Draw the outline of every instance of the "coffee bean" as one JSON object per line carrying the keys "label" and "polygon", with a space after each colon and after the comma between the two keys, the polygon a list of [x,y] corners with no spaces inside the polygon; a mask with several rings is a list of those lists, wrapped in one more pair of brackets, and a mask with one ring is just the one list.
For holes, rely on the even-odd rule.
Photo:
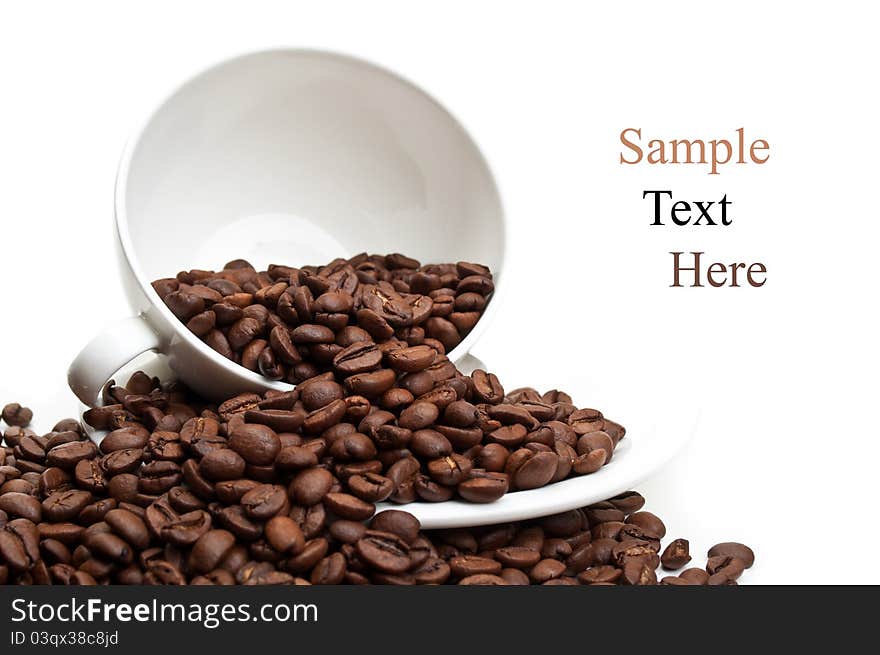
{"label": "coffee bean", "polygon": [[391,351],[386,358],[389,367],[397,371],[407,373],[416,372],[424,370],[433,364],[437,356],[437,352],[429,346],[423,345],[418,345]]}
{"label": "coffee bean", "polygon": [[276,516],[268,520],[265,526],[265,536],[271,547],[279,553],[295,555],[302,551],[305,545],[305,539],[299,525],[291,518],[284,516]]}
{"label": "coffee bean", "polygon": [[473,391],[475,398],[481,402],[492,404],[500,403],[504,396],[504,390],[497,377],[493,374],[478,369],[473,372],[472,377],[474,385]]}
{"label": "coffee bean", "polygon": [[42,515],[44,519],[53,522],[64,522],[72,520],[79,515],[82,510],[92,502],[92,494],[86,491],[74,490],[66,490],[53,493],[46,498],[42,504]]}
{"label": "coffee bean", "polygon": [[666,528],[662,521],[655,515],[646,511],[638,511],[627,516],[625,522],[631,524],[638,526],[657,539],[662,539],[666,534]]}
{"label": "coffee bean", "polygon": [[708,583],[709,575],[704,569],[696,568],[691,568],[680,573],[678,577],[682,580],[691,585],[705,585]]}
{"label": "coffee bean", "polygon": [[142,427],[127,427],[114,430],[105,436],[100,444],[100,450],[104,453],[110,453],[117,450],[128,449],[138,449],[146,447],[150,433]]}
{"label": "coffee bean", "polygon": [[213,481],[228,480],[238,478],[243,474],[246,464],[245,460],[236,452],[230,449],[223,448],[210,451],[203,457],[199,463],[198,468],[199,473],[208,479]]}
{"label": "coffee bean", "polygon": [[684,539],[676,539],[667,545],[661,556],[661,562],[664,569],[671,570],[678,570],[692,560],[689,552],[689,542]]}
{"label": "coffee bean", "polygon": [[150,536],[146,524],[143,519],[131,511],[124,509],[110,509],[104,517],[104,520],[116,534],[134,547],[141,550],[146,549],[150,543]]}
{"label": "coffee bean", "polygon": [[406,543],[395,534],[372,530],[368,530],[364,537],[357,541],[355,545],[359,556],[370,566],[384,572],[393,573],[402,573],[409,569],[411,562],[408,554],[409,549]]}
{"label": "coffee bean", "polygon": [[397,423],[402,427],[413,431],[423,429],[432,425],[439,418],[439,409],[435,404],[428,402],[421,401],[412,403],[400,413],[400,417]]}
{"label": "coffee bean", "polygon": [[372,472],[367,472],[362,475],[360,474],[350,476],[347,480],[347,486],[355,496],[369,503],[374,503],[384,501],[393,493],[395,485],[389,478]]}
{"label": "coffee bean", "polygon": [[42,509],[40,501],[32,495],[25,493],[11,491],[0,494],[0,510],[6,512],[10,517],[26,519],[35,524],[40,522],[42,515]]}
{"label": "coffee bean", "polygon": [[516,488],[521,490],[537,488],[549,483],[556,471],[558,459],[554,453],[548,452],[535,452],[527,451],[531,455],[518,466],[513,474],[513,482]]}
{"label": "coffee bean", "polygon": [[280,440],[275,432],[268,426],[257,424],[243,424],[235,427],[230,434],[228,443],[229,447],[240,455],[248,464],[259,465],[273,464],[281,448]]}
{"label": "coffee bean", "polygon": [[36,527],[32,521],[26,518],[17,518],[7,522],[0,530],[0,555],[10,570],[17,572],[27,571],[40,560],[39,541],[40,536]]}
{"label": "coffee bean", "polygon": [[459,585],[486,586],[504,586],[509,583],[501,576],[490,574],[476,574],[461,579],[458,583]]}
{"label": "coffee bean", "polygon": [[541,554],[539,551],[519,546],[509,546],[495,550],[495,557],[503,566],[518,569],[524,569],[529,568],[537,564],[541,559]]}
{"label": "coffee bean", "polygon": [[594,566],[578,574],[578,580],[583,584],[614,584],[621,578],[623,571],[615,567],[606,565]]}
{"label": "coffee bean", "polygon": [[332,474],[324,468],[315,467],[299,472],[291,483],[289,491],[292,499],[299,505],[308,506],[318,504],[330,490],[334,482]]}
{"label": "coffee bean", "polygon": [[234,505],[222,509],[217,516],[219,523],[234,534],[239,540],[247,542],[252,542],[262,537],[263,527],[261,523],[248,517],[243,508],[239,505]]}
{"label": "coffee bean", "polygon": [[629,491],[618,495],[608,501],[616,508],[622,511],[627,515],[638,511],[644,506],[645,502],[644,498],[637,492]]}
{"label": "coffee bean", "polygon": [[734,542],[723,542],[716,545],[709,549],[708,556],[710,558],[721,556],[727,556],[738,559],[743,562],[745,568],[750,568],[754,563],[755,556],[751,548],[743,544]]}
{"label": "coffee bean", "polygon": [[189,559],[189,568],[198,572],[207,573],[215,569],[235,544],[235,537],[231,532],[221,529],[212,529],[200,536],[193,546]]}
{"label": "coffee bean", "polygon": [[117,536],[111,533],[96,533],[85,538],[84,543],[92,552],[107,560],[123,564],[130,564],[133,560],[134,554],[129,544]]}
{"label": "coffee bean", "polygon": [[500,498],[507,492],[509,485],[509,480],[507,475],[502,473],[486,473],[477,477],[473,477],[460,483],[457,487],[458,494],[464,499],[471,502],[480,503],[494,502]]}
{"label": "coffee bean", "polygon": [[565,571],[565,564],[555,559],[543,559],[533,566],[528,572],[530,580],[535,584],[541,584],[558,577],[562,576]]}
{"label": "coffee bean", "polygon": [[97,449],[91,441],[77,441],[63,444],[51,449],[47,454],[46,462],[50,466],[55,466],[64,470],[73,470],[79,461],[93,458],[97,453]]}
{"label": "coffee bean", "polygon": [[371,503],[349,494],[341,493],[329,493],[324,496],[323,501],[325,506],[329,511],[343,519],[354,520],[365,520],[372,516],[375,510],[375,506]]}
{"label": "coffee bean", "polygon": [[[715,576],[724,576],[729,581],[733,581],[738,579],[746,567],[745,562],[736,557],[729,555],[718,555],[709,557],[706,567],[706,571],[710,576],[709,584],[713,584],[712,578]],[[720,581],[720,578],[715,579]]]}
{"label": "coffee bean", "polygon": [[339,584],[343,581],[346,571],[346,563],[343,555],[337,552],[321,560],[315,565],[310,579],[312,584],[327,585],[334,585]]}
{"label": "coffee bean", "polygon": [[192,545],[211,528],[211,516],[203,510],[197,510],[180,516],[162,526],[159,536],[163,539],[177,546],[183,547]]}
{"label": "coffee bean", "polygon": [[253,519],[266,520],[286,510],[289,504],[286,488],[278,485],[263,484],[255,487],[244,494],[241,499],[240,503],[247,515]]}
{"label": "coffee bean", "polygon": [[9,426],[26,427],[30,424],[33,417],[33,413],[29,408],[21,406],[19,403],[9,403],[3,407],[1,417]]}
{"label": "coffee bean", "polygon": [[409,448],[413,453],[421,458],[429,460],[446,457],[452,454],[452,448],[451,444],[447,438],[436,430],[426,429],[422,429],[414,432],[410,441]]}

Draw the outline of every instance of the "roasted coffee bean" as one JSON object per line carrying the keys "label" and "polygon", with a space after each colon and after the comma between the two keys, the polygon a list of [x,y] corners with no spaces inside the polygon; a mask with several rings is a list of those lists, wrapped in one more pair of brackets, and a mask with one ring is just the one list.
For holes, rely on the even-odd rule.
{"label": "roasted coffee bean", "polygon": [[369,503],[376,503],[387,499],[393,492],[395,486],[391,479],[373,472],[366,472],[362,474],[351,475],[346,482],[349,489],[355,496]]}
{"label": "roasted coffee bean", "polygon": [[183,476],[180,466],[174,462],[158,460],[150,462],[142,467],[139,473],[138,490],[141,494],[159,495],[166,492],[181,482]]}
{"label": "roasted coffee bean", "polygon": [[508,585],[508,582],[501,576],[490,574],[476,574],[462,579],[457,583],[460,585],[493,586],[503,586]]}
{"label": "roasted coffee bean", "polygon": [[4,493],[0,494],[0,510],[4,511],[10,518],[21,518],[26,519],[35,524],[40,522],[42,517],[42,507],[40,502],[37,498],[30,494],[12,491],[9,491]]}
{"label": "roasted coffee bean", "polygon": [[414,454],[423,459],[430,460],[450,456],[453,451],[452,446],[448,439],[438,431],[429,429],[422,429],[414,432],[409,444],[409,448]]}
{"label": "roasted coffee bean", "polygon": [[507,492],[509,485],[509,479],[507,475],[502,473],[494,473],[488,472],[477,477],[473,477],[460,483],[456,488],[459,495],[464,499],[471,502],[480,503],[494,502],[500,498]]}
{"label": "roasted coffee bean", "polygon": [[291,518],[284,516],[275,516],[266,523],[264,531],[266,539],[271,547],[279,553],[286,554],[295,555],[302,551],[305,545],[305,538],[298,524]]}
{"label": "roasted coffee bean", "polygon": [[235,537],[231,532],[221,529],[212,529],[200,536],[193,546],[189,559],[189,568],[200,573],[207,573],[217,568],[220,563],[235,544]]}
{"label": "roasted coffee bean", "polygon": [[252,542],[260,538],[263,532],[263,525],[259,522],[248,517],[240,505],[235,505],[222,509],[217,516],[219,523],[224,527],[235,534],[240,541]]}
{"label": "roasted coffee bean", "polygon": [[492,404],[496,404],[502,401],[504,396],[504,390],[496,376],[480,369],[473,371],[472,377],[474,385],[473,389],[474,397],[480,402]]}
{"label": "roasted coffee bean", "polygon": [[72,520],[78,516],[82,510],[92,502],[92,494],[86,491],[74,490],[67,490],[53,493],[44,500],[42,504],[42,513],[43,519],[53,522],[64,522]]}
{"label": "roasted coffee bean", "polygon": [[638,511],[644,506],[645,502],[644,498],[637,492],[633,491],[629,491],[618,495],[608,501],[613,506],[628,515]]}
{"label": "roasted coffee bean", "polygon": [[540,551],[520,546],[506,546],[495,551],[494,556],[503,566],[518,569],[525,569],[530,568],[538,563],[541,559],[541,553]]}
{"label": "roasted coffee bean", "polygon": [[500,574],[502,567],[501,562],[488,558],[475,555],[465,555],[452,558],[447,562],[453,575],[459,578],[465,578],[469,576],[481,574]]}
{"label": "roasted coffee bean", "polygon": [[525,451],[530,454],[523,462],[518,465],[513,473],[513,483],[517,489],[521,490],[538,488],[549,483],[556,471],[558,463],[558,458],[554,453]]}
{"label": "roasted coffee bean", "polygon": [[435,404],[427,402],[422,401],[413,403],[401,412],[400,417],[398,422],[399,426],[411,430],[420,430],[430,426],[439,418],[439,409]]}
{"label": "roasted coffee bean", "polygon": [[390,369],[380,369],[372,372],[355,374],[346,378],[344,382],[344,387],[350,394],[363,396],[370,399],[378,398],[388,391],[394,384],[396,380],[396,376],[394,371]]}
{"label": "roasted coffee bean", "polygon": [[355,546],[359,556],[365,563],[374,568],[387,573],[402,573],[408,570],[411,564],[408,545],[395,534],[372,530],[368,530],[362,538],[356,542]]}
{"label": "roasted coffee bean", "polygon": [[343,581],[346,571],[346,565],[345,558],[342,554],[337,552],[330,555],[324,558],[317,563],[314,568],[310,579],[312,584],[326,585],[327,584],[334,585],[339,584]]}
{"label": "roasted coffee bean", "polygon": [[324,468],[315,467],[299,472],[291,483],[289,490],[290,495],[293,501],[300,505],[307,506],[314,505],[320,502],[333,486],[334,479],[331,473]]}
{"label": "roasted coffee bean", "polygon": [[334,369],[342,375],[348,375],[366,372],[378,367],[382,360],[382,353],[375,343],[368,341],[362,341],[353,343],[336,354],[332,361]]}
{"label": "roasted coffee bean", "polygon": [[2,408],[2,420],[6,422],[9,426],[26,427],[30,424],[33,417],[33,413],[31,409],[22,406],[18,403],[9,403]]}
{"label": "roasted coffee bean", "polygon": [[211,518],[209,514],[201,509],[181,515],[164,525],[159,535],[163,540],[180,547],[190,546],[211,528]]}
{"label": "roasted coffee bean", "polygon": [[424,474],[418,474],[413,481],[414,490],[417,496],[422,500],[429,502],[444,502],[449,500],[454,496],[455,492],[453,488],[441,485],[436,482],[428,476]]}
{"label": "roasted coffee bean", "polygon": [[416,584],[444,584],[451,577],[451,570],[449,564],[440,558],[435,557],[431,557],[412,571],[412,573]]}
{"label": "roasted coffee bean", "polygon": [[318,463],[318,458],[314,450],[300,446],[293,445],[284,447],[281,449],[276,457],[275,464],[276,468],[286,471],[295,471],[316,466]]}
{"label": "roasted coffee bean", "polygon": [[110,561],[122,564],[130,564],[134,558],[134,554],[130,545],[124,540],[112,533],[95,533],[87,536],[84,540],[84,543],[92,553]]}
{"label": "roasted coffee bean", "polygon": [[246,464],[245,460],[236,452],[227,448],[213,449],[205,455],[199,463],[198,468],[199,473],[209,480],[218,481],[240,478],[244,472]]}
{"label": "roasted coffee bean", "polygon": [[689,542],[684,539],[676,539],[667,545],[661,556],[661,563],[664,569],[671,570],[678,570],[692,560],[689,552]]}
{"label": "roasted coffee bean", "polygon": [[0,530],[0,555],[11,571],[18,572],[23,572],[28,570],[40,560],[39,542],[40,536],[38,531],[33,522],[26,518],[17,518],[7,522]]}
{"label": "roasted coffee bean", "polygon": [[375,510],[375,506],[371,503],[349,494],[341,493],[329,493],[324,496],[323,501],[325,508],[340,518],[351,520],[365,520],[372,516]]}
{"label": "roasted coffee bean", "polygon": [[338,461],[345,462],[353,460],[362,461],[372,460],[376,456],[377,452],[375,445],[367,436],[358,432],[352,432],[336,439],[330,447],[330,454]]}
{"label": "roasted coffee bean", "polygon": [[134,547],[142,550],[148,548],[150,543],[150,536],[145,521],[140,517],[131,511],[124,509],[112,509],[105,514],[104,520],[116,534]]}
{"label": "roasted coffee bean", "polygon": [[346,414],[347,408],[345,401],[341,400],[335,400],[324,406],[309,413],[304,420],[303,425],[303,431],[309,434],[318,434],[339,423]]}
{"label": "roasted coffee bean", "polygon": [[236,426],[230,434],[228,444],[231,449],[239,454],[247,463],[260,466],[272,464],[281,449],[280,440],[274,430],[265,425],[255,424],[242,424]]}
{"label": "roasted coffee bean", "polygon": [[38,487],[39,494],[44,498],[58,491],[63,491],[73,488],[73,478],[69,473],[55,467],[51,467],[41,472]]}
{"label": "roasted coffee bean", "polygon": [[384,510],[373,517],[370,522],[370,528],[375,531],[395,534],[402,538],[407,544],[413,543],[417,538],[421,527],[419,521],[412,514],[398,510]]}
{"label": "roasted coffee bean", "polygon": [[679,579],[691,585],[705,585],[708,583],[709,575],[704,569],[696,568],[691,568],[684,571],[679,574]]}
{"label": "roasted coffee bean", "polygon": [[[137,448],[129,448],[114,451],[102,457],[99,462],[101,468],[108,477],[112,477],[121,473],[130,473],[136,471],[141,465],[144,455],[143,449]],[[80,468],[80,463],[78,463],[76,468]]]}
{"label": "roasted coffee bean", "polygon": [[78,441],[63,444],[51,449],[47,454],[46,461],[49,466],[54,466],[66,470],[73,470],[79,461],[94,458],[97,453],[97,449],[91,441]]}
{"label": "roasted coffee bean", "polygon": [[244,479],[229,480],[218,482],[214,485],[214,492],[218,500],[226,505],[237,504],[246,493],[261,485],[260,483],[254,480],[243,478]]}
{"label": "roasted coffee bean", "polygon": [[286,488],[278,485],[261,484],[246,492],[242,497],[240,503],[247,515],[253,519],[266,520],[281,513],[286,511],[289,504]]}
{"label": "roasted coffee bean", "polygon": [[132,426],[114,430],[105,436],[100,443],[100,449],[102,453],[110,453],[117,450],[132,448],[144,448],[147,444],[150,433],[145,428]]}
{"label": "roasted coffee bean", "polygon": [[639,527],[654,538],[661,539],[666,535],[666,528],[662,521],[655,515],[646,511],[640,511],[631,514],[625,518],[625,522]]}
{"label": "roasted coffee bean", "polygon": [[422,345],[417,345],[391,351],[385,358],[389,367],[399,372],[410,373],[424,370],[433,364],[437,356],[437,352],[428,346]]}
{"label": "roasted coffee bean", "polygon": [[712,558],[720,556],[726,556],[738,559],[742,562],[745,568],[750,568],[754,563],[755,555],[751,548],[743,544],[734,542],[723,542],[716,545],[709,549],[707,557]]}

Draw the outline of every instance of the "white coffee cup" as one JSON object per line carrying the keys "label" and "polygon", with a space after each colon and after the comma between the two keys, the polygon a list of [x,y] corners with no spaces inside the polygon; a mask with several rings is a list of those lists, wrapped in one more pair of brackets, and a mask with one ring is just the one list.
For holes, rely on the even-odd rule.
{"label": "white coffee cup", "polygon": [[210,399],[221,399],[240,392],[292,388],[288,384],[270,381],[221,356],[190,332],[173,315],[152,288],[151,281],[193,268],[219,269],[226,261],[244,257],[260,269],[274,262],[292,265],[318,264],[360,252],[401,252],[426,262],[476,261],[492,268],[496,292],[477,325],[448,356],[463,368],[469,369],[469,352],[496,313],[502,291],[506,238],[505,219],[497,187],[484,157],[461,125],[431,97],[399,76],[369,63],[339,54],[302,50],[276,50],[247,54],[218,64],[187,81],[156,108],[125,149],[115,184],[115,221],[120,253],[120,276],[135,315],[109,326],[89,343],[70,365],[69,386],[87,406],[97,405],[102,387],[116,372],[140,354],[154,350],[168,356],[170,366],[184,383]]}

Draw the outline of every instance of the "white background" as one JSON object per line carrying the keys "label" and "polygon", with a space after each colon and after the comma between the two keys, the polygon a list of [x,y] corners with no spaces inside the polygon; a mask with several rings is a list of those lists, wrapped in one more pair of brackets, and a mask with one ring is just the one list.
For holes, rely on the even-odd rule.
{"label": "white background", "polygon": [[[698,555],[717,540],[738,539],[755,546],[759,562],[742,580],[749,583],[880,582],[880,573],[823,543],[830,536],[868,548],[877,541],[878,381],[876,264],[877,48],[872,16],[841,2],[831,12],[799,3],[790,9],[759,3],[667,5],[627,3],[618,10],[590,8],[584,3],[534,3],[532,10],[512,3],[153,2],[26,3],[0,11],[0,367],[0,402],[19,400],[35,409],[39,429],[77,408],[65,382],[67,363],[101,325],[126,313],[112,246],[112,187],[119,154],[129,133],[151,107],[180,81],[217,60],[244,51],[282,45],[337,49],[387,66],[424,87],[460,118],[486,153],[500,185],[512,229],[507,303],[476,351],[510,385],[567,388],[581,404],[598,406],[625,424],[657,420],[659,438],[698,426],[692,442],[669,466],[639,487],[676,536],[687,536]],[[658,138],[733,138],[736,127],[770,142],[770,161],[764,166],[728,166],[716,177],[700,167],[620,166],[618,133],[630,125]],[[670,250],[703,250],[712,261],[764,261],[770,279],[763,289],[670,289]],[[650,208],[641,191],[669,187],[682,199],[732,199],[731,227],[650,227]],[[643,416],[660,402],[669,410]]]}

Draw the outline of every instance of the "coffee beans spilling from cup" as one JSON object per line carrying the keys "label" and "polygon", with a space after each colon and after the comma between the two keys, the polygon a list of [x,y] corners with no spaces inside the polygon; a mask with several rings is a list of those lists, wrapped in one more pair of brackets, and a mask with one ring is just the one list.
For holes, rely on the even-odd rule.
{"label": "coffee beans spilling from cup", "polygon": [[[542,395],[527,387],[506,392],[495,375],[478,369],[470,376],[462,375],[445,357],[430,349],[414,353],[411,347],[389,351],[375,359],[380,368],[347,376],[341,383],[331,371],[306,380],[290,392],[242,393],[214,407],[181,390],[162,391],[155,380],[138,373],[124,386],[108,386],[102,407],[88,411],[84,417],[94,427],[112,431],[100,447],[108,455],[118,442],[129,448],[143,448],[150,459],[163,462],[152,466],[168,474],[195,475],[210,482],[249,480],[289,485],[292,501],[308,506],[317,503],[331,487],[341,494],[334,501],[349,503],[336,513],[372,511],[372,504],[387,500],[401,504],[416,501],[441,502],[455,497],[478,504],[495,501],[509,491],[534,489],[569,477],[594,473],[610,461],[625,429],[595,409],[576,409],[568,395],[555,390]],[[130,471],[125,471],[139,487],[137,492],[155,496],[168,490],[160,485],[147,485],[153,490],[145,492]]]}
{"label": "coffee beans spilling from cup", "polygon": [[299,383],[327,370],[344,377],[378,370],[384,356],[394,350],[407,350],[398,356],[397,370],[416,370],[434,354],[442,355],[454,348],[476,325],[494,289],[491,271],[480,264],[467,263],[422,265],[416,260],[398,253],[385,256],[361,254],[349,259],[337,259],[324,266],[293,267],[273,265],[259,272],[249,263],[241,259],[227,263],[221,271],[190,270],[153,282],[153,288],[173,313],[188,329],[221,355],[270,379]]}
{"label": "coffee beans spilling from cup", "polygon": [[[97,447],[86,438],[77,420],[63,420],[42,437],[23,425],[13,424],[4,431],[4,462],[0,469],[0,584],[379,584],[548,585],[657,584],[657,568],[679,571],[691,561],[688,542],[677,538],[660,551],[667,530],[659,517],[642,510],[644,499],[636,492],[625,493],[602,503],[532,521],[467,529],[423,531],[417,519],[406,511],[388,510],[375,514],[372,498],[384,496],[389,485],[397,494],[397,483],[361,465],[374,460],[351,457],[361,445],[343,440],[350,432],[328,438],[274,430],[253,417],[291,420],[288,411],[275,405],[249,406],[239,396],[214,411],[177,390],[160,391],[153,380],[139,373],[125,386],[106,389],[119,404],[91,412],[88,420],[112,430]],[[755,561],[751,548],[729,541],[710,548],[705,569],[691,568],[661,579],[660,584],[731,585]],[[458,471],[450,463],[450,470],[427,471],[447,479]],[[290,401],[291,394],[268,394],[282,406]]]}

